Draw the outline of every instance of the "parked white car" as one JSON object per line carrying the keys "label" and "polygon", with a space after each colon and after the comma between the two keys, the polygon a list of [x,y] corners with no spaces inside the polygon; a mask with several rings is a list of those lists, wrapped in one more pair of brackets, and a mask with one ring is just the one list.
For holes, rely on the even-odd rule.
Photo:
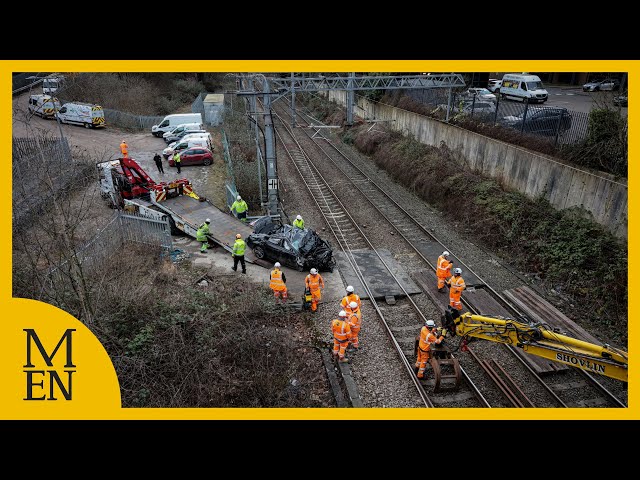
{"label": "parked white car", "polygon": [[488,85],[487,88],[490,92],[494,93],[499,92],[500,88],[502,84],[502,80],[494,79],[489,79]]}
{"label": "parked white car", "polygon": [[468,89],[465,93],[468,97],[476,96],[476,101],[480,100],[485,101],[496,101],[496,95],[492,93],[486,88],[479,88],[473,87]]}

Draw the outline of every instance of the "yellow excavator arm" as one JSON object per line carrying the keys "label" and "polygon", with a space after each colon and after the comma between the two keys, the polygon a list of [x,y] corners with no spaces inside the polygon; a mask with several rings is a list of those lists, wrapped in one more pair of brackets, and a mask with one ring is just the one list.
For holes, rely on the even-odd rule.
{"label": "yellow excavator arm", "polygon": [[445,314],[445,327],[453,331],[460,337],[473,337],[510,345],[522,349],[528,353],[571,366],[593,373],[613,378],[624,382],[628,382],[628,363],[627,352],[613,348],[608,345],[597,345],[564,335],[548,329],[541,325],[524,323],[510,319],[496,318],[472,314],[468,312],[458,316],[458,311],[452,312],[450,308]]}

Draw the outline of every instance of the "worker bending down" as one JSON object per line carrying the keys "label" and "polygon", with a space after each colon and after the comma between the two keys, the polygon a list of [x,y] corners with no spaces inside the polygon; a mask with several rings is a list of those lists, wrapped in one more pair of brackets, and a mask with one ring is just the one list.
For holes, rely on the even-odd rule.
{"label": "worker bending down", "polygon": [[305,288],[309,290],[312,296],[311,305],[311,309],[313,312],[317,311],[317,306],[321,298],[321,289],[324,289],[325,285],[322,276],[318,272],[316,268],[311,268],[310,273],[306,276],[305,281]]}
{"label": "worker bending down", "polygon": [[304,221],[301,215],[297,215],[296,220],[294,220],[293,225],[295,227],[300,229],[304,229]]}
{"label": "worker bending down", "polygon": [[271,272],[270,277],[270,288],[273,290],[276,304],[278,304],[281,297],[282,303],[286,303],[288,296],[286,284],[286,278],[284,272],[280,271],[281,265],[278,261],[274,264],[274,268]]}
{"label": "worker bending down", "polygon": [[209,227],[211,221],[208,217],[203,224],[201,224],[196,233],[196,240],[202,243],[200,251],[201,253],[205,253],[210,246],[208,242],[208,236],[210,232]]}
{"label": "worker bending down", "polygon": [[444,338],[444,335],[436,336],[436,326],[434,320],[426,320],[425,325],[421,328],[416,360],[416,364],[415,365],[418,370],[417,378],[424,378],[424,374],[427,362],[431,359],[431,346],[435,344],[439,345]]}
{"label": "worker bending down", "polygon": [[347,314],[343,309],[339,313],[339,318],[332,320],[332,331],[334,338],[334,342],[332,354],[339,357],[339,361],[346,362],[345,353],[349,343],[349,337],[351,333],[349,324],[346,318]]}

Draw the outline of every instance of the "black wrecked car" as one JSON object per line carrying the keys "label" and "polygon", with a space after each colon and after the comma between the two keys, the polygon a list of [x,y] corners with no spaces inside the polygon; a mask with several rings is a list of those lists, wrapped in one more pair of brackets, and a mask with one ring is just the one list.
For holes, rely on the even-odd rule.
{"label": "black wrecked car", "polygon": [[270,217],[264,216],[252,223],[254,231],[246,240],[247,246],[252,249],[257,258],[280,262],[282,264],[301,271],[316,268],[320,271],[333,271],[335,260],[332,255],[332,248],[328,241],[322,240],[314,230],[306,228],[302,230],[286,224],[275,223]]}

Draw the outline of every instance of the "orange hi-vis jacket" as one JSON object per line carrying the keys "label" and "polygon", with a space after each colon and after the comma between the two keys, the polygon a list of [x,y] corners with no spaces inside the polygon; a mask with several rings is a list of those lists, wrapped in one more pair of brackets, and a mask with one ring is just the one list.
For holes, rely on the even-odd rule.
{"label": "orange hi-vis jacket", "polygon": [[349,313],[347,314],[348,318],[348,322],[352,330],[359,330],[361,325],[361,318],[356,314],[358,313]]}
{"label": "orange hi-vis jacket", "polygon": [[311,292],[318,291],[320,287],[325,288],[323,277],[319,274],[314,275],[308,274],[305,279],[305,285]]}
{"label": "orange hi-vis jacket", "polygon": [[420,332],[419,348],[424,352],[429,352],[432,344],[440,344],[444,337],[437,338],[434,333],[433,333],[425,326],[423,326]]}
{"label": "orange hi-vis jacket", "polygon": [[128,147],[126,143],[124,142],[120,144],[120,147],[122,155],[127,155],[128,153]]}
{"label": "orange hi-vis jacket", "polygon": [[286,286],[282,278],[282,271],[277,268],[271,271],[270,280],[270,288],[275,291],[281,291],[286,290]]}
{"label": "orange hi-vis jacket", "polygon": [[347,341],[351,331],[349,323],[343,320],[339,319],[333,319],[332,322],[332,330],[335,340],[341,343]]}
{"label": "orange hi-vis jacket", "polygon": [[437,277],[446,279],[451,276],[451,271],[452,263],[443,256],[442,255],[438,257],[437,264]]}
{"label": "orange hi-vis jacket", "polygon": [[454,276],[449,280],[450,290],[450,298],[459,301],[462,291],[466,288],[466,284],[461,276]]}
{"label": "orange hi-vis jacket", "polygon": [[346,296],[342,298],[341,304],[342,308],[346,310],[351,302],[354,301],[358,304],[358,308],[361,309],[361,302],[360,298],[357,294],[353,293]]}
{"label": "orange hi-vis jacket", "polygon": [[356,314],[361,321],[362,315],[362,313],[360,309],[358,308],[355,312],[351,309],[349,305],[347,305],[344,309],[347,314],[347,316],[350,316],[352,314]]}

